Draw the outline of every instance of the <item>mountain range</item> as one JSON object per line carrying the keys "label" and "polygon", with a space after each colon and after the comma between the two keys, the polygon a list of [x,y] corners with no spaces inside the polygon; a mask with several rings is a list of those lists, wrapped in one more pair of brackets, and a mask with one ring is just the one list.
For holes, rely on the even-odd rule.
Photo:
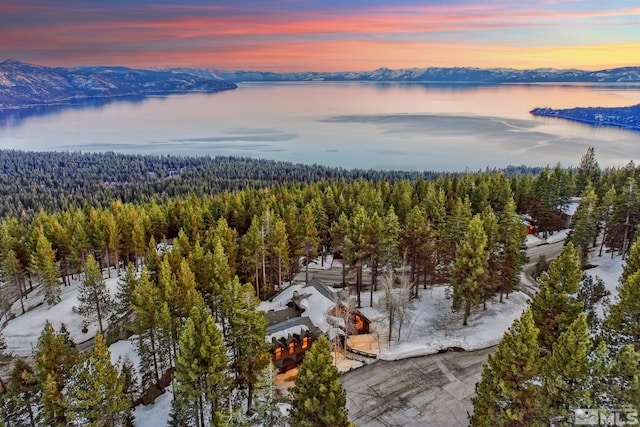
{"label": "mountain range", "polygon": [[521,70],[504,68],[484,69],[464,67],[448,68],[428,68],[392,69],[382,68],[371,71],[353,72],[283,72],[261,71],[231,71],[202,68],[175,68],[146,70],[112,66],[80,67],[67,68],[38,66],[13,60],[6,60],[0,63],[0,110],[59,105],[72,105],[81,102],[112,99],[120,97],[139,97],[196,92],[213,92],[237,88],[237,82],[284,81],[360,81],[383,82],[427,82],[431,83],[491,85],[498,84],[569,83],[640,84],[640,67],[626,67],[596,71],[543,69]]}
{"label": "mountain range", "polygon": [[198,92],[212,92],[237,88],[236,84],[220,81],[211,77],[198,76],[192,73],[181,73],[169,70],[142,70],[123,67],[98,67],[52,68],[28,64],[12,60],[7,60],[0,63],[0,110],[9,109],[58,105],[67,105],[95,99],[109,99],[119,97],[128,97]]}
{"label": "mountain range", "polygon": [[554,69],[550,68],[523,70],[504,68],[483,69],[470,67],[436,68],[424,68],[395,69],[381,68],[372,71],[350,72],[286,72],[282,73],[267,71],[231,71],[211,69],[173,68],[173,71],[198,75],[204,77],[210,77],[231,82],[268,81],[334,81],[423,82],[489,84],[516,83],[524,84],[529,83],[576,83],[580,82],[589,83],[640,83],[640,67],[628,67],[609,69],[597,71],[589,71],[574,69]]}

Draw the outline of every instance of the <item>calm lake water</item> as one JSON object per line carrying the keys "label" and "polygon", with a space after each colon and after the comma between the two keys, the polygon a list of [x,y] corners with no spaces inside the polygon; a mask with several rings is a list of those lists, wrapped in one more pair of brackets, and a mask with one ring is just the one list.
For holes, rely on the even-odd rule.
{"label": "calm lake water", "polygon": [[570,108],[576,106],[625,106],[640,103],[640,88],[563,85],[448,86],[422,84],[336,83],[319,82],[315,83],[245,83],[235,90],[211,94],[196,94],[149,98],[142,100],[120,100],[100,105],[45,109],[31,115],[21,113],[0,119],[0,148],[41,151],[111,151],[146,154],[210,155],[235,155],[354,168],[425,170],[462,170],[525,164],[535,166],[553,165],[559,162],[564,166],[575,165],[588,146],[594,146],[600,166],[622,166],[630,160],[640,160],[640,133],[607,128],[596,128],[560,120],[534,117],[528,113],[534,107]]}

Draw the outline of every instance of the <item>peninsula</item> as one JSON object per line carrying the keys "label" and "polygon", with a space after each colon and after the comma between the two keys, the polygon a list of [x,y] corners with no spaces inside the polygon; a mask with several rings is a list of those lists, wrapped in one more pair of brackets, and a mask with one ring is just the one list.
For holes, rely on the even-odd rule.
{"label": "peninsula", "polygon": [[608,108],[602,107],[579,107],[568,109],[536,108],[529,112],[535,116],[559,118],[587,124],[594,126],[603,126],[614,127],[636,131],[640,131],[640,104],[627,107],[612,107]]}

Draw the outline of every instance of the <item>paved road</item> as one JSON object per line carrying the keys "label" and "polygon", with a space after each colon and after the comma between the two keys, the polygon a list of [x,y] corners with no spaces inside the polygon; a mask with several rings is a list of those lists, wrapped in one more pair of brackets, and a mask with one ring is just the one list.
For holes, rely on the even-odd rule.
{"label": "paved road", "polygon": [[396,361],[378,361],[342,375],[342,381],[347,394],[347,406],[350,418],[357,426],[363,427],[420,426],[455,427],[468,425],[468,414],[472,411],[471,398],[475,391],[475,384],[479,380],[483,364],[495,347],[483,350],[457,353],[451,352]]}

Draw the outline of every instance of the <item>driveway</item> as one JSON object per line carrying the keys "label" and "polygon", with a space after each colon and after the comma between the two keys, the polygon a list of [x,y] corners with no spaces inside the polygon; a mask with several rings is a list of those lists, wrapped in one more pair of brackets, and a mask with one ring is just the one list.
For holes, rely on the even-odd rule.
{"label": "driveway", "polygon": [[483,364],[496,347],[483,350],[457,353],[451,352],[395,361],[378,361],[345,374],[341,378],[347,394],[347,406],[350,418],[357,426],[364,427],[394,426],[403,427],[415,426],[460,427],[468,425],[468,415],[472,410],[471,398],[475,391],[475,384],[480,378]]}

